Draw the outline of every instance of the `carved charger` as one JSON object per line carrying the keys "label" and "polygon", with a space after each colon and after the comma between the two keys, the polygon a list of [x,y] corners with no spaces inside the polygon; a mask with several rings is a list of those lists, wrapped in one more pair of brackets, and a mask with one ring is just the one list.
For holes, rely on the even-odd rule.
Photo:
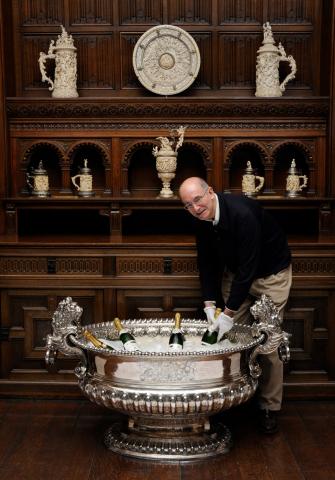
{"label": "carved charger", "polygon": [[184,30],[178,27],[170,25],[160,25],[150,29],[142,35],[136,44],[133,53],[133,64],[134,70],[139,80],[144,87],[153,92],[162,95],[173,95],[181,92],[188,88],[194,81],[199,71],[200,65],[200,53],[197,44],[191,35]]}

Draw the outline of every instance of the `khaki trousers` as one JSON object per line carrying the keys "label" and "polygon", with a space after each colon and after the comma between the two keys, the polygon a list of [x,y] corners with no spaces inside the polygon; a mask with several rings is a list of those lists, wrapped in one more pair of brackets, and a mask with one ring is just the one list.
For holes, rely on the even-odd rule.
{"label": "khaki trousers", "polygon": [[[292,265],[277,273],[264,278],[255,279],[251,286],[248,297],[241,306],[234,316],[234,322],[248,324],[255,321],[250,312],[250,307],[263,293],[270,297],[279,310],[281,321],[283,321],[284,308],[288,299],[292,281]],[[281,409],[283,389],[283,365],[277,351],[267,355],[259,355],[258,361],[262,369],[262,374],[259,380],[259,392],[258,401],[260,409],[267,409],[277,411]],[[232,281],[234,276],[231,272],[225,272],[223,277],[222,288],[223,297],[225,301],[228,299]]]}

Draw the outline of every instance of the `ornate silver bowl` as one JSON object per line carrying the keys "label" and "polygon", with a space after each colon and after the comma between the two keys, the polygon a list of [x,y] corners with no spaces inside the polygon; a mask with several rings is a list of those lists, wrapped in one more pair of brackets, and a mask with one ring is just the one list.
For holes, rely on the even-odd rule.
{"label": "ornate silver bowl", "polygon": [[[247,401],[255,392],[261,371],[256,359],[258,354],[270,353],[279,347],[282,357],[287,358],[289,354],[287,334],[281,330],[277,311],[271,300],[264,296],[251,309],[253,316],[260,321],[251,325],[236,325],[229,335],[232,343],[225,341],[225,349],[218,344],[214,349],[206,349],[200,346],[200,340],[208,324],[203,320],[183,319],[183,328],[186,338],[191,338],[200,348],[178,352],[165,351],[159,352],[146,350],[142,347],[165,337],[167,343],[174,321],[169,319],[124,320],[123,324],[136,338],[143,351],[132,352],[116,351],[93,347],[83,336],[84,329],[80,324],[82,309],[69,297],[60,302],[52,320],[53,333],[47,337],[46,364],[54,367],[58,350],[65,355],[78,357],[80,361],[75,370],[81,390],[91,401],[126,414],[128,423],[114,423],[105,433],[105,444],[110,450],[126,455],[151,459],[189,460],[213,456],[227,452],[231,445],[231,436],[227,427],[219,422],[210,422],[210,416]],[[117,335],[113,322],[85,325],[95,336],[116,339]]]}

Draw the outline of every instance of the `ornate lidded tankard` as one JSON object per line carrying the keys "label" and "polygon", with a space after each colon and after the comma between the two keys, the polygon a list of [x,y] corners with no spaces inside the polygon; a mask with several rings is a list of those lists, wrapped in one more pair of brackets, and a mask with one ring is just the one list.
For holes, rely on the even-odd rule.
{"label": "ornate lidded tankard", "polygon": [[[88,160],[84,158],[84,166],[80,169],[80,173],[76,175],[71,177],[71,180],[78,192],[78,195],[81,196],[86,197],[94,195],[94,193],[92,190],[92,179],[91,170],[87,165]],[[78,177],[79,179],[79,185],[75,182]]]}
{"label": "ornate lidded tankard", "polygon": [[[275,46],[271,26],[269,22],[266,22],[263,26],[264,37],[262,44],[257,53],[256,76],[256,88],[255,97],[277,97],[282,96],[282,94],[288,81],[295,78],[295,75],[297,70],[295,60],[291,55],[287,56],[283,47],[280,42],[277,47]],[[289,63],[291,70],[282,83],[279,83],[279,65],[281,61],[285,61]]]}
{"label": "ornate lidded tankard", "polygon": [[32,195],[40,197],[46,197],[50,195],[49,188],[49,181],[47,171],[44,169],[42,159],[39,163],[38,168],[33,168],[30,175],[28,171],[26,174],[26,181],[28,186],[31,190]]}
{"label": "ornate lidded tankard", "polygon": [[[247,161],[247,166],[245,172],[245,173],[242,178],[242,193],[247,196],[251,197],[256,196],[259,191],[260,191],[264,184],[264,177],[254,175],[254,172],[250,161]],[[256,187],[256,181],[260,182],[259,183]]]}
{"label": "ornate lidded tankard", "polygon": [[[292,198],[297,197],[302,190],[302,189],[307,187],[307,183],[308,179],[306,175],[298,175],[298,173],[296,167],[295,159],[293,159],[291,163],[291,165],[288,171],[288,175],[286,181],[286,188],[287,196]],[[304,183],[300,183],[300,179],[302,179]]]}
{"label": "ornate lidded tankard", "polygon": [[[38,60],[43,82],[46,81],[50,84],[49,90],[52,91],[52,97],[57,98],[73,98],[78,97],[78,94],[76,86],[77,78],[77,70],[76,49],[73,43],[72,35],[69,35],[61,24],[62,34],[58,36],[55,46],[54,44],[54,40],[52,40],[49,47],[48,54],[41,52]],[[55,67],[54,82],[49,78],[46,73],[45,63],[47,59],[55,59]]]}

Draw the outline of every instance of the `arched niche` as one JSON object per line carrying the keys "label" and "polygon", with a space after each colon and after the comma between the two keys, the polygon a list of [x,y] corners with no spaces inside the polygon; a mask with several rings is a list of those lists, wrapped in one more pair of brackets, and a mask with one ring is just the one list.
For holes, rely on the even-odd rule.
{"label": "arched niche", "polygon": [[[61,169],[62,153],[59,147],[55,144],[47,142],[39,142],[30,146],[28,150],[24,153],[23,163],[25,171],[30,174],[38,167],[41,161],[44,168],[47,172],[49,180],[49,188],[51,193],[57,192],[61,189],[62,179]],[[22,181],[22,191],[27,192],[27,186],[24,178]]]}
{"label": "arched niche", "polygon": [[156,168],[156,160],[152,152],[155,143],[147,142],[140,142],[135,144],[130,147],[125,155],[125,159],[122,165],[123,169],[126,173],[124,181],[127,185],[123,185],[123,190],[134,195],[142,196],[149,195],[158,195],[161,188],[161,182],[158,176]]}
{"label": "arched niche", "polygon": [[[294,158],[297,172],[298,175],[305,175],[310,179],[310,169],[309,165],[311,161],[311,153],[305,145],[299,142],[282,142],[273,152],[273,187],[276,192],[283,195],[286,193],[286,181],[291,164]],[[302,191],[301,194],[308,191],[308,183],[307,188]]]}
{"label": "arched niche", "polygon": [[[101,192],[105,189],[106,183],[106,178],[105,165],[107,161],[107,154],[105,151],[100,145],[93,142],[81,142],[74,145],[71,149],[68,154],[70,165],[70,177],[74,176],[80,173],[80,169],[84,166],[84,160],[87,159],[87,167],[91,169],[93,190],[95,192]],[[71,181],[71,188],[75,188]]]}
{"label": "arched niche", "polygon": [[258,142],[249,142],[238,142],[228,151],[226,164],[228,164],[229,173],[228,177],[229,181],[229,190],[233,192],[242,192],[242,178],[245,173],[248,161],[250,161],[253,169],[253,173],[258,176],[264,177],[265,173],[264,165],[266,160],[266,153]]}
{"label": "arched niche", "polygon": [[193,142],[185,142],[178,151],[176,175],[171,183],[173,191],[177,191],[181,183],[187,178],[193,176],[200,177],[207,181],[207,167],[210,163],[208,151],[203,146]]}

